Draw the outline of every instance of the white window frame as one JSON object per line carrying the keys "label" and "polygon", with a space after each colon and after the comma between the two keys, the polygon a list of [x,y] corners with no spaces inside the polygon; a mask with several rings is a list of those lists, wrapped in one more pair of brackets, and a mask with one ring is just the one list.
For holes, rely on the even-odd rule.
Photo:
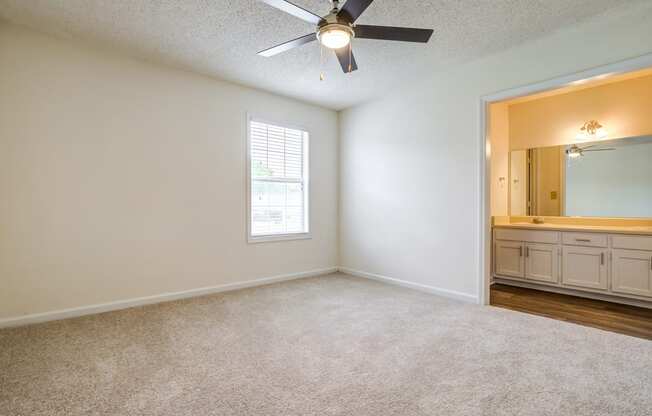
{"label": "white window frame", "polygon": [[[246,134],[246,223],[247,243],[255,243],[311,239],[311,202],[310,169],[310,142],[311,134],[309,130],[291,123],[274,121],[251,114],[247,113],[245,126]],[[303,170],[304,200],[305,232],[280,234],[256,235],[252,235],[251,224],[252,226],[252,202],[251,197],[252,185],[251,164],[251,121],[274,125],[286,128],[299,130],[307,133],[308,137],[304,144]]]}

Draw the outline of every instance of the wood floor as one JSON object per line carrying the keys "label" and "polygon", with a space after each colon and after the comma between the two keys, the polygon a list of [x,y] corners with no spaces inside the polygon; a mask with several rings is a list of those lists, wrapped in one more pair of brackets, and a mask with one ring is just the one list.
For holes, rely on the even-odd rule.
{"label": "wood floor", "polygon": [[652,309],[649,309],[578,297],[498,284],[493,284],[491,288],[490,303],[495,306],[534,314],[628,335],[652,340]]}

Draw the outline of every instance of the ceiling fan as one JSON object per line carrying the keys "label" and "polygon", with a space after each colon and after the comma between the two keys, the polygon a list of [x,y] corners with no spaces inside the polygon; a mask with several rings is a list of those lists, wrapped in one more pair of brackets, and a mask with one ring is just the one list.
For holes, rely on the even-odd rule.
{"label": "ceiling fan", "polygon": [[604,151],[608,151],[617,150],[614,148],[601,148],[593,149],[591,148],[597,146],[597,144],[593,144],[588,146],[580,147],[574,144],[567,149],[566,148],[566,153],[568,157],[573,159],[583,156],[585,152]]}
{"label": "ceiling fan", "polygon": [[357,65],[351,49],[351,40],[355,37],[359,38],[411,42],[427,43],[433,33],[433,29],[425,29],[384,26],[356,25],[355,22],[374,0],[347,0],[340,9],[338,0],[331,0],[332,6],[330,13],[322,17],[300,7],[286,0],[260,0],[265,3],[305,21],[316,25],[315,32],[258,52],[260,56],[268,57],[276,55],[301,45],[317,40],[324,46],[334,51],[344,72],[348,73],[357,70]]}

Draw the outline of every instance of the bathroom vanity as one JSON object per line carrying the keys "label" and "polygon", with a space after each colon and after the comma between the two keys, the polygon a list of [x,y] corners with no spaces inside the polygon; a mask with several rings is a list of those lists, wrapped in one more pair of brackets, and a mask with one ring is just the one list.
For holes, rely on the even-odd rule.
{"label": "bathroom vanity", "polygon": [[594,225],[512,222],[496,223],[493,228],[493,277],[496,282],[516,285],[644,306],[652,308],[652,226],[640,225]]}
{"label": "bathroom vanity", "polygon": [[643,306],[652,308],[652,162],[652,135],[524,149],[515,149],[510,152],[507,197],[509,217],[493,217],[492,277],[495,282]]}

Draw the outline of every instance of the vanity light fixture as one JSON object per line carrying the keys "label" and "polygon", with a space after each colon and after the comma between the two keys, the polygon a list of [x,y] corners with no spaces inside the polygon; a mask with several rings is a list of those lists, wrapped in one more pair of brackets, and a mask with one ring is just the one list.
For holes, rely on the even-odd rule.
{"label": "vanity light fixture", "polygon": [[577,141],[583,141],[581,142],[601,140],[607,137],[607,133],[603,126],[596,120],[590,120],[581,127],[580,132],[576,137]]}

